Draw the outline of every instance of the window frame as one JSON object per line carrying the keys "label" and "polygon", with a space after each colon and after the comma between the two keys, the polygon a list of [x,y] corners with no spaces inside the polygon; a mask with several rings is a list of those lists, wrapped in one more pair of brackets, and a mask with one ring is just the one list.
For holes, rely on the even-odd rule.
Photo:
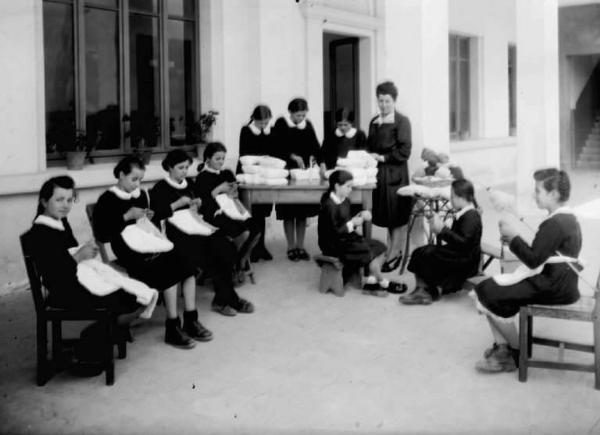
{"label": "window frame", "polygon": [[[449,73],[449,96],[454,86],[456,105],[453,109],[451,98],[449,98],[449,117],[454,109],[456,115],[455,130],[452,130],[452,123],[449,121],[449,133],[451,141],[467,140],[472,138],[474,131],[473,104],[474,56],[473,52],[476,48],[472,37],[454,33],[449,33],[449,71],[454,68],[454,81],[452,81]],[[461,70],[461,64],[466,64],[465,69],[468,75],[467,92],[466,102],[461,98],[462,90],[460,70]],[[461,126],[466,121],[460,113],[465,105],[467,116],[466,122],[469,127],[465,130],[461,130]],[[461,51],[461,43],[465,43],[468,48],[468,52],[465,56]]]}
{"label": "window frame", "polygon": [[[197,120],[201,113],[200,38],[200,0],[193,0],[194,11],[190,16],[169,14],[167,0],[158,0],[157,13],[129,9],[129,0],[116,0],[116,8],[94,3],[86,4],[86,0],[43,0],[43,3],[58,3],[72,6],[73,12],[72,22],[73,26],[74,95],[75,103],[74,111],[75,123],[75,130],[86,130],[86,76],[85,53],[85,8],[117,12],[118,49],[117,53],[118,71],[118,96],[120,129],[119,133],[120,141],[115,149],[105,150],[92,150],[89,156],[99,161],[112,161],[132,152],[131,138],[127,135],[130,125],[125,119],[131,112],[130,48],[130,28],[129,21],[132,14],[158,18],[159,87],[160,133],[156,147],[148,148],[154,156],[164,154],[173,149],[194,150],[196,144],[171,145],[169,127],[170,98],[169,91],[169,48],[168,21],[173,20],[182,22],[193,23],[193,45],[191,50],[194,100],[193,106],[194,116]],[[46,162],[48,166],[63,166],[65,162],[64,156],[57,152],[49,152],[45,149]]]}

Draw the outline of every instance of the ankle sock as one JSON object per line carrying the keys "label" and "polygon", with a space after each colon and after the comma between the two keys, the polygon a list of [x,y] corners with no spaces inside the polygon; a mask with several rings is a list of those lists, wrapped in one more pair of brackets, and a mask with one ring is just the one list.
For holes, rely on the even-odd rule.
{"label": "ankle sock", "polygon": [[364,284],[375,284],[377,283],[377,279],[373,276],[371,275],[364,278],[363,283]]}
{"label": "ankle sock", "polygon": [[389,287],[389,280],[387,279],[383,279],[379,281],[379,284],[381,288],[386,289]]}

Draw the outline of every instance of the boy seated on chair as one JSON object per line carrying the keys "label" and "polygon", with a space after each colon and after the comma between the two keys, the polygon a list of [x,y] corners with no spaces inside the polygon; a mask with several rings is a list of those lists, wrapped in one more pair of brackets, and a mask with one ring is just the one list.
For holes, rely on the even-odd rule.
{"label": "boy seated on chair", "polygon": [[363,289],[364,294],[379,296],[386,296],[388,292],[393,293],[400,293],[406,290],[402,283],[391,282],[382,276],[381,267],[386,249],[385,245],[377,240],[367,239],[359,234],[354,230],[363,223],[371,219],[370,211],[362,211],[351,217],[349,196],[352,189],[352,174],[343,170],[336,170],[329,176],[329,188],[321,199],[321,207],[318,219],[318,243],[324,255],[340,258],[345,267],[357,269],[368,265],[369,275],[364,278]]}

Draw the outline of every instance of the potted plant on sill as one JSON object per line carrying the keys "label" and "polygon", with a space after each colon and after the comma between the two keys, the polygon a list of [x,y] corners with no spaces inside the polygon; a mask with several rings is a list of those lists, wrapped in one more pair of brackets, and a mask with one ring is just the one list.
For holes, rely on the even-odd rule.
{"label": "potted plant on sill", "polygon": [[203,153],[206,146],[206,140],[217,120],[218,111],[210,110],[208,112],[201,114],[197,121],[193,123],[190,136],[191,143],[195,144],[197,156],[199,160],[203,160]]}
{"label": "potted plant on sill", "polygon": [[47,140],[47,151],[53,153],[57,152],[65,158],[68,170],[82,170],[87,157],[92,164],[93,160],[90,154],[94,147],[95,143],[89,140],[86,131],[82,129],[78,129],[73,133],[66,133],[63,131],[59,134],[51,135]]}

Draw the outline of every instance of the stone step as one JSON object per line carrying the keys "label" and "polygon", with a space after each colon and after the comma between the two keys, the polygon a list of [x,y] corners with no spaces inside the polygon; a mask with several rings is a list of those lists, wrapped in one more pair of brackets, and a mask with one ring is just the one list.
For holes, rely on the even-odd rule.
{"label": "stone step", "polygon": [[594,148],[600,147],[600,140],[595,140],[587,139],[585,143],[586,148],[587,147]]}
{"label": "stone step", "polygon": [[588,138],[589,140],[600,141],[600,134],[592,133],[591,132],[588,136]]}

